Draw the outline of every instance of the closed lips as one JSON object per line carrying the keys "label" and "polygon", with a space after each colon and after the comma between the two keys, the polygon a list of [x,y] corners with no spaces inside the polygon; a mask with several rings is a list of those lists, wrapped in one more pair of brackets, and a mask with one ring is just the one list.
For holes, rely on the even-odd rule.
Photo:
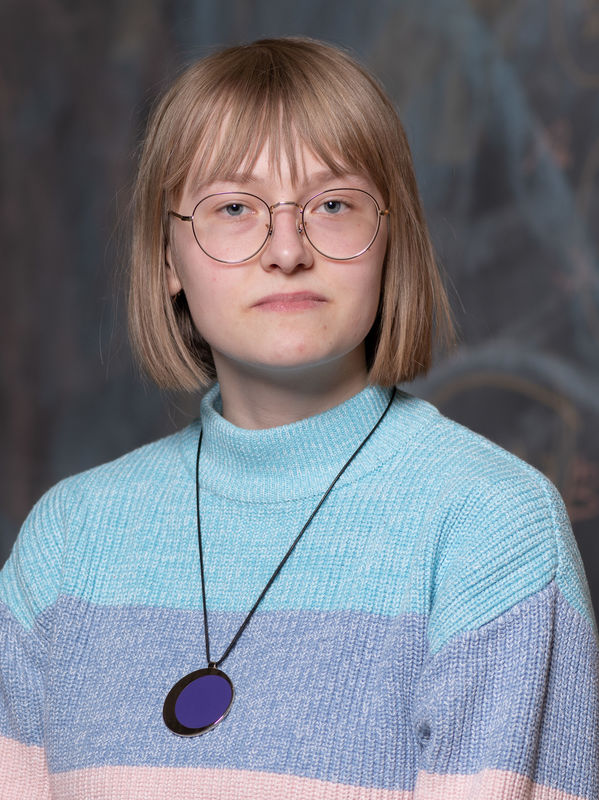
{"label": "closed lips", "polygon": [[312,292],[301,292],[297,293],[282,293],[270,295],[262,298],[254,304],[257,305],[273,302],[296,302],[309,300],[322,301],[326,299],[322,296]]}

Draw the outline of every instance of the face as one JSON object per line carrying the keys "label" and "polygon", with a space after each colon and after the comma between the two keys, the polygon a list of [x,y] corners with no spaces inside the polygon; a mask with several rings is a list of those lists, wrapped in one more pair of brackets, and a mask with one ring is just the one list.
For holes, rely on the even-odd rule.
{"label": "face", "polygon": [[[361,370],[366,375],[364,340],[375,319],[380,293],[387,234],[386,218],[382,218],[377,238],[365,253],[351,260],[336,261],[319,254],[298,229],[300,218],[296,205],[281,205],[273,211],[273,231],[262,250],[249,260],[235,264],[223,264],[204,253],[195,240],[191,224],[173,217],[167,260],[168,289],[172,296],[183,289],[196,328],[211,348],[219,380],[221,372],[268,374],[274,378],[286,372],[306,378],[319,367]],[[243,191],[258,195],[270,205],[291,200],[301,205],[323,190],[349,186],[367,190],[384,209],[383,200],[373,183],[365,177],[356,175],[333,177],[324,164],[308,151],[301,149],[299,163],[303,165],[297,185],[292,184],[287,163],[283,159],[278,171],[269,165],[266,146],[256,162],[250,181],[242,182],[228,179],[197,187],[187,184],[175,210],[189,216],[199,200],[213,192]],[[270,295],[290,295],[307,292],[308,299],[285,298],[265,301]]]}

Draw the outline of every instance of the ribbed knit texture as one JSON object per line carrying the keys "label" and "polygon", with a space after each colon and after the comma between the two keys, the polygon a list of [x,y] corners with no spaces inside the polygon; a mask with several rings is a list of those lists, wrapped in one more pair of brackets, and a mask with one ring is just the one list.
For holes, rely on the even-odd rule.
{"label": "ribbed knit texture", "polygon": [[206,665],[195,509],[195,455],[200,428],[204,431],[200,468],[202,529],[212,658],[219,659],[278,563],[337,473],[378,419],[389,400],[389,390],[372,385],[335,408],[296,423],[265,430],[243,430],[224,420],[217,384],[202,398],[200,419],[178,433],[57,484],[33,509],[0,576],[0,798],[67,800],[225,800],[253,798],[384,800],[482,798],[555,800],[599,798],[599,648],[584,572],[560,494],[541,473],[487,440],[444,417],[429,403],[399,391],[384,421],[333,489],[223,667],[235,683],[236,697],[228,717],[211,732],[189,740],[173,735],[162,722],[162,703],[171,686],[185,674]]}

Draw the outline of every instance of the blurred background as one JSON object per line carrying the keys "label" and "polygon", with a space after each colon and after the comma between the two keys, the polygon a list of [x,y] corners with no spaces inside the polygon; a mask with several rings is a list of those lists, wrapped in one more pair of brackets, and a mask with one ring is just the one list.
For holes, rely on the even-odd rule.
{"label": "blurred background", "polygon": [[461,345],[450,358],[440,359],[428,377],[403,388],[433,402],[447,415],[490,438],[542,470],[557,485],[565,499],[599,611],[599,0],[358,0],[273,3],[269,0],[77,0],[3,0],[0,10],[0,232],[2,267],[1,318],[2,398],[0,464],[0,565],[6,557],[25,515],[44,490],[63,477],[112,458],[185,424],[198,410],[198,397],[165,396],[143,379],[132,362],[127,344],[122,273],[126,265],[126,214],[140,139],[150,105],[182,66],[219,46],[269,35],[302,34],[341,44],[379,76],[397,105],[408,132],[426,211],[460,330]]}

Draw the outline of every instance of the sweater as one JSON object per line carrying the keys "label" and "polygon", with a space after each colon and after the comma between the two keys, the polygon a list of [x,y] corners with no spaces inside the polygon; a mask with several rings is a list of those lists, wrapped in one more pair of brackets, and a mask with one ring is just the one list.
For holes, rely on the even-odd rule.
{"label": "sweater", "polygon": [[295,423],[262,430],[240,429],[224,419],[218,383],[202,397],[199,418],[179,432],[55,485],[32,510],[0,575],[0,796],[5,800],[230,800],[242,798],[301,800],[456,800],[464,798],[563,800],[599,798],[598,639],[585,576],[562,499],[551,482],[531,466],[481,436],[443,416],[432,404],[399,390],[383,422],[336,483],[222,667],[235,685],[235,699],[226,718],[203,736],[184,738],[169,731],[162,718],[163,700],[179,678],[206,665],[195,499],[195,460],[199,431],[204,430],[198,475],[211,657],[218,661],[280,561],[339,470],[382,415],[391,390],[370,385],[340,405]]}

